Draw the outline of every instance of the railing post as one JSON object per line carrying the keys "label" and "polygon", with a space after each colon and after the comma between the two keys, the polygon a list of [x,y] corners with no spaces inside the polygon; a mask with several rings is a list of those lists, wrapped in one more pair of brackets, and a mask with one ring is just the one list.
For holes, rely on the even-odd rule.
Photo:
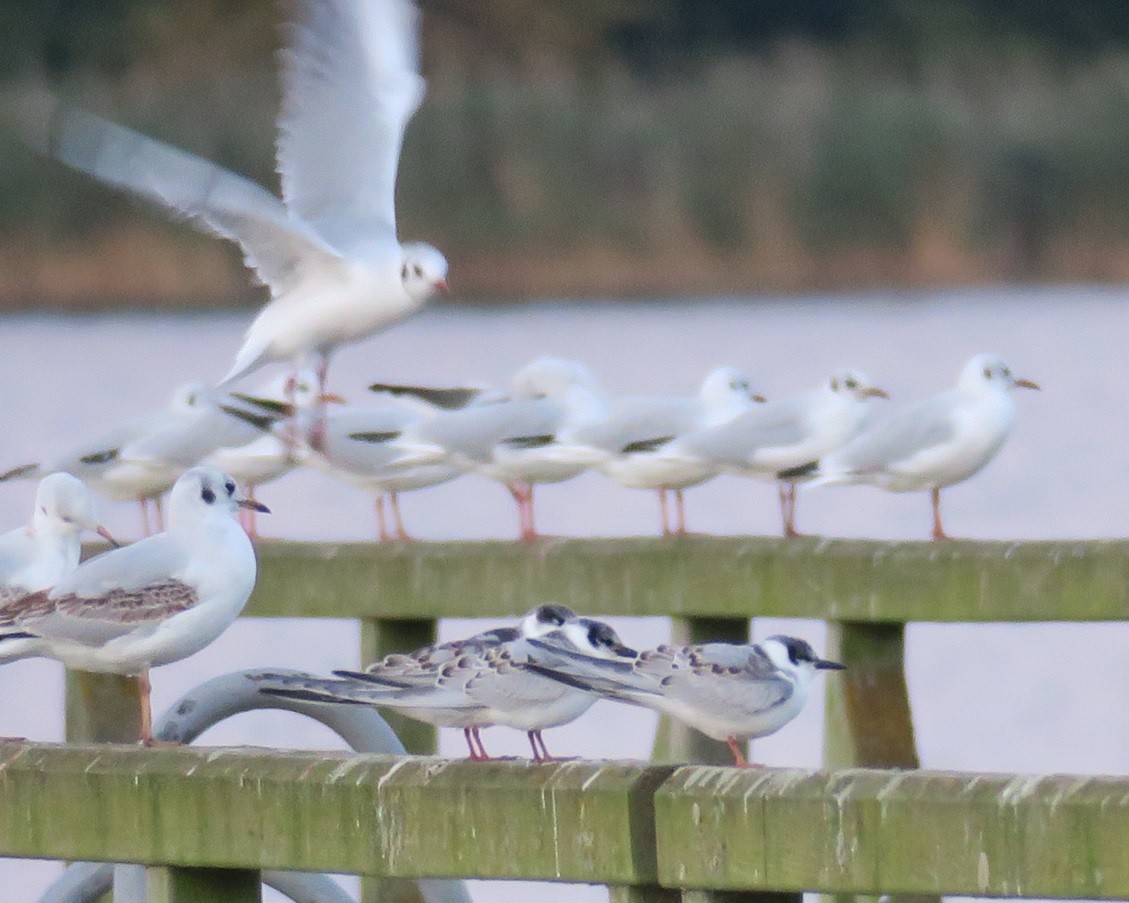
{"label": "railing post", "polygon": [[916,748],[904,666],[904,625],[887,623],[829,622],[826,657],[844,663],[848,668],[827,683],[824,756],[827,768],[864,767],[916,769],[920,767]]}
{"label": "railing post", "polygon": [[147,870],[146,883],[148,903],[259,903],[261,899],[261,879],[259,871],[224,869],[161,867],[152,867]]}
{"label": "railing post", "polygon": [[649,886],[609,886],[609,903],[680,903],[682,896],[680,891],[653,885]]}
{"label": "railing post", "polygon": [[[362,619],[360,645],[362,668],[392,652],[407,652],[436,641],[438,622],[432,619]],[[361,876],[361,903],[422,903],[423,899],[416,881]],[[420,755],[434,754],[437,750],[437,732],[433,727],[407,718],[394,711],[385,709],[382,714],[410,753]]]}
{"label": "railing post", "polygon": [[[725,743],[712,740],[692,728],[664,717],[660,721],[654,745],[653,758],[656,762],[683,762],[720,765],[733,764],[733,756]],[[672,617],[672,644],[678,645],[720,641],[744,643],[749,641],[749,619],[715,618],[694,618]]]}
{"label": "railing post", "polygon": [[[905,624],[896,623],[828,622],[827,657],[842,662],[848,668],[827,682],[825,719],[824,762],[826,768],[865,767],[918,769],[919,765],[905,674],[904,649]],[[823,898],[838,903],[857,903],[877,899],[847,894],[838,894]],[[920,898],[922,902],[939,903],[939,898]],[[909,898],[889,898],[904,903]]]}
{"label": "railing post", "polygon": [[138,678],[68,669],[66,673],[65,735],[68,742],[137,744],[140,735],[141,715]]}

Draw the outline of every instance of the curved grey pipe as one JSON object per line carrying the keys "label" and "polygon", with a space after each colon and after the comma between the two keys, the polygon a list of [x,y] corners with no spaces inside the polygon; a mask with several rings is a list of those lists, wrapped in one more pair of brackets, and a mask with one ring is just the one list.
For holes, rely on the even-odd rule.
{"label": "curved grey pipe", "polygon": [[[403,755],[407,750],[376,709],[365,706],[335,706],[268,696],[257,691],[264,681],[308,676],[300,672],[284,669],[263,670],[255,669],[218,676],[192,689],[159,718],[153,730],[156,738],[188,744],[214,725],[234,715],[251,710],[277,709],[294,712],[311,718],[334,730],[354,751]],[[69,866],[40,899],[40,903],[92,903],[114,886],[116,903],[145,903],[144,867],[82,862]],[[263,871],[263,881],[298,903],[353,903],[352,898],[334,882],[323,875],[297,872]],[[430,879],[417,882],[425,903],[470,903],[469,895],[462,881]]]}

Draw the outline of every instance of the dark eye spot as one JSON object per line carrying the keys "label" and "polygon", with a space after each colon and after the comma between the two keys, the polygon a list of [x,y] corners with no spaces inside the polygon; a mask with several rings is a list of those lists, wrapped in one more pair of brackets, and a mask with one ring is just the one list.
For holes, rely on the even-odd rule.
{"label": "dark eye spot", "polygon": [[845,384],[847,388],[852,390],[858,387],[857,381],[853,379],[846,380]]}
{"label": "dark eye spot", "polygon": [[233,481],[229,481],[225,483],[225,489],[228,495],[231,496],[233,495],[236,487]]}
{"label": "dark eye spot", "polygon": [[990,368],[986,367],[983,371],[984,377],[987,379],[991,379],[993,374]]}
{"label": "dark eye spot", "polygon": [[44,515],[47,515],[48,513],[46,506],[42,506],[41,505],[40,510]]}
{"label": "dark eye spot", "polygon": [[422,268],[418,264],[413,266],[413,271],[414,275],[418,277],[422,277],[423,273]]}
{"label": "dark eye spot", "polygon": [[830,384],[832,391],[839,391],[839,382],[837,379],[833,379]]}
{"label": "dark eye spot", "polygon": [[406,280],[408,276],[408,267],[405,263],[401,269],[401,279]]}
{"label": "dark eye spot", "polygon": [[215,494],[211,488],[205,487],[201,493],[201,497],[204,502],[211,505],[215,500]]}

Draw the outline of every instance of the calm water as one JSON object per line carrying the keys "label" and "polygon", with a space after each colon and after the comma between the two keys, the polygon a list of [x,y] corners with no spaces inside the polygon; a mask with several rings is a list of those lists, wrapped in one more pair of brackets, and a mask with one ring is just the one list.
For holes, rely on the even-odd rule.
{"label": "calm water", "polygon": [[[899,403],[950,385],[964,360],[978,351],[995,351],[1044,387],[1043,393],[1020,393],[1018,425],[1008,446],[980,476],[945,494],[946,527],[956,536],[1015,539],[1120,537],[1129,532],[1129,366],[1123,348],[1129,329],[1129,290],[1066,288],[1051,290],[894,294],[749,302],[741,299],[638,305],[588,303],[429,311],[392,332],[339,353],[330,378],[335,389],[360,402],[371,380],[443,384],[468,380],[497,384],[534,355],[546,353],[586,360],[612,392],[692,393],[707,370],[723,362],[746,368],[764,394],[775,397],[805,389],[839,366],[860,366]],[[933,768],[1123,774],[1129,759],[1129,626],[1003,626],[915,626],[909,637],[909,679],[923,764]],[[160,406],[181,381],[216,378],[226,370],[247,316],[16,317],[0,320],[0,352],[6,365],[0,400],[9,428],[0,434],[0,470],[92,435],[135,412]],[[321,671],[356,664],[356,627],[343,621],[239,623],[203,653],[155,673],[154,702],[159,711],[207,676],[239,668],[274,665]],[[263,529],[269,535],[308,539],[366,539],[374,533],[369,499],[318,474],[297,473],[260,492],[274,512]],[[539,528],[564,535],[627,535],[657,531],[656,498],[589,476],[539,490]],[[806,491],[798,503],[801,530],[842,536],[924,538],[929,526],[927,498],[852,487]],[[511,537],[517,522],[508,494],[493,483],[467,478],[404,498],[408,528],[424,539]],[[62,739],[61,669],[35,660],[0,668],[0,734]],[[723,478],[687,493],[691,529],[722,534],[776,532],[778,518],[773,487]],[[649,748],[655,723],[650,714],[600,703],[577,724],[551,732],[550,748],[563,755],[642,757]],[[205,743],[317,747],[333,743],[328,734],[292,715],[244,715],[208,733]],[[815,702],[788,730],[757,744],[756,757],[769,764],[817,765],[820,746],[820,705]],[[8,903],[30,903],[57,872],[55,864],[0,861],[0,886]],[[33,485],[0,486],[0,525],[16,525],[27,518]],[[545,885],[536,892],[543,903],[602,900],[598,889]],[[660,642],[668,625],[657,619],[616,624],[636,645]],[[136,510],[106,502],[103,519],[116,533],[136,534]],[[475,899],[517,902],[531,896],[521,885],[480,884]],[[524,737],[499,729],[487,733],[487,745],[496,754],[526,754]],[[785,629],[822,642],[820,623],[757,621],[757,636]],[[448,637],[477,629],[477,622],[444,623]],[[461,737],[444,736],[443,752],[461,756]]]}

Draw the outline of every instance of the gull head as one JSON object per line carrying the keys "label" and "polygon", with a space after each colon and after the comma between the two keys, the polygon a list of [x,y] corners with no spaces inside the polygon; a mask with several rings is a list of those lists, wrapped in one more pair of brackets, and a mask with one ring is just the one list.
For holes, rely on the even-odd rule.
{"label": "gull head", "polygon": [[580,616],[565,624],[560,631],[568,642],[580,652],[586,656],[603,659],[632,658],[638,656],[636,650],[626,646],[613,628],[601,621]]}
{"label": "gull head", "polygon": [[750,403],[765,403],[765,397],[754,390],[748,376],[732,366],[724,366],[715,369],[709,373],[703,382],[699,391],[699,399],[710,407],[722,406],[727,407],[735,403],[741,406],[746,406]]}
{"label": "gull head", "polygon": [[780,635],[774,635],[763,641],[760,646],[764,653],[777,668],[792,675],[805,675],[810,678],[815,670],[842,670],[845,666],[839,663],[819,658],[810,644],[804,640],[798,638]]}
{"label": "gull head", "polygon": [[269,509],[260,503],[244,498],[238,493],[235,481],[231,476],[214,467],[201,465],[186,471],[175,483],[170,493],[169,514],[169,530],[190,528],[219,516],[233,516],[237,508],[247,508],[269,514]]}
{"label": "gull head", "polygon": [[77,535],[86,529],[95,532],[113,544],[117,543],[107,530],[98,523],[93,497],[83,482],[69,473],[58,472],[50,475],[41,480],[37,488],[33,518],[33,528],[37,534],[49,533],[60,536]]}
{"label": "gull head", "polygon": [[869,379],[863,372],[853,369],[846,369],[832,374],[828,379],[826,385],[829,391],[844,398],[851,398],[861,401],[874,397],[889,398],[888,394],[883,390],[873,385]]}
{"label": "gull head", "polygon": [[403,287],[409,296],[418,303],[422,303],[438,292],[445,294],[449,292],[447,280],[448,264],[442,253],[427,243],[411,243],[402,246],[400,274]]}
{"label": "gull head", "polygon": [[979,354],[972,358],[963,368],[958,384],[960,389],[976,394],[1008,391],[1015,388],[1040,389],[1038,385],[1030,380],[1015,377],[1008,365],[999,357],[993,354]]}
{"label": "gull head", "polygon": [[543,636],[576,619],[577,615],[571,609],[559,604],[547,604],[536,607],[523,618],[520,627],[522,635],[527,638],[533,638]]}
{"label": "gull head", "polygon": [[539,358],[518,371],[511,380],[512,398],[530,398],[545,397],[558,399],[563,397],[571,390],[579,387],[597,394],[602,394],[596,377],[586,366],[578,362],[553,358]]}

